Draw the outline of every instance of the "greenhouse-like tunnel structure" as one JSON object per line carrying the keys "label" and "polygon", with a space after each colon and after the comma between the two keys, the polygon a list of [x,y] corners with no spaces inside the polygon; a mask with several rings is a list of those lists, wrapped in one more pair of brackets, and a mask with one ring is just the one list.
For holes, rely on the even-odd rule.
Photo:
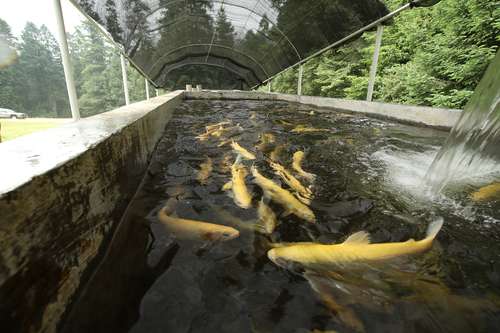
{"label": "greenhouse-like tunnel structure", "polygon": [[500,6],[489,1],[427,0],[47,0],[39,2],[9,0],[0,6],[0,331],[5,332],[292,332],[496,332],[500,324],[500,54]]}

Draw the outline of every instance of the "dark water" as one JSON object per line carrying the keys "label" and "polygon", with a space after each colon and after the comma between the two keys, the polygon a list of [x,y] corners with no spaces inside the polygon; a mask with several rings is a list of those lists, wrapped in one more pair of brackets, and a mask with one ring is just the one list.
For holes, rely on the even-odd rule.
{"label": "dark water", "polygon": [[[392,175],[420,167],[424,175],[426,166],[415,162],[396,164],[392,158],[405,154],[423,156],[430,161],[447,134],[443,132],[319,110],[287,103],[239,101],[190,101],[183,104],[167,127],[142,186],[121,223],[105,258],[68,316],[63,332],[297,332],[329,331],[354,332],[496,332],[500,326],[500,229],[496,222],[500,217],[498,201],[476,204],[469,202],[468,194],[473,188],[460,188],[445,202],[426,201],[393,179]],[[156,215],[168,198],[178,198],[177,213],[180,217],[226,224],[214,208],[225,211],[248,224],[257,217],[255,206],[262,194],[247,176],[247,184],[254,196],[254,209],[241,210],[221,188],[231,177],[224,159],[234,162],[229,145],[218,147],[220,140],[198,141],[195,137],[205,131],[205,126],[225,120],[241,125],[244,130],[232,138],[258,155],[255,164],[264,175],[275,179],[264,158],[275,146],[269,146],[265,153],[256,148],[261,133],[274,133],[278,145],[285,145],[279,160],[288,168],[293,151],[304,150],[308,153],[303,165],[304,169],[317,175],[314,190],[315,197],[311,206],[317,217],[317,224],[310,224],[293,216],[280,217],[280,224],[272,235],[267,236],[242,229],[240,237],[224,243],[212,244],[174,239],[158,223]],[[363,229],[371,233],[373,242],[395,242],[423,238],[428,224],[435,216],[444,216],[445,224],[430,251],[385,270],[347,273],[343,279],[322,275],[304,275],[277,267],[265,256],[271,242],[313,241],[327,243],[343,241],[349,234]],[[214,161],[214,170],[206,185],[197,181],[199,166],[208,156]],[[296,124],[330,130],[316,133],[291,133]],[[282,211],[279,205],[271,205],[278,216]],[[320,293],[311,289],[311,282]]]}

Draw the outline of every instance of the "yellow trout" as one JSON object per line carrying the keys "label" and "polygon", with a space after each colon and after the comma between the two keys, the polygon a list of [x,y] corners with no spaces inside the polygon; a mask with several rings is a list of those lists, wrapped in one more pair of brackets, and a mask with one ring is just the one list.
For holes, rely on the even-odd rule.
{"label": "yellow trout", "polygon": [[286,149],[286,145],[284,144],[277,146],[271,153],[269,157],[273,162],[279,162],[280,160],[281,155],[284,151]]}
{"label": "yellow trout", "polygon": [[304,171],[301,166],[303,159],[305,155],[303,151],[298,151],[293,154],[293,158],[292,167],[299,175],[305,179],[306,179],[311,182],[315,180],[316,176],[316,175]]}
{"label": "yellow trout", "polygon": [[271,208],[264,202],[264,198],[262,198],[260,202],[259,200],[258,210],[259,222],[263,227],[265,231],[265,233],[270,234],[272,234],[277,225],[277,219],[275,214]]}
{"label": "yellow trout", "polygon": [[218,219],[227,224],[229,224],[235,227],[239,230],[244,230],[254,232],[258,232],[264,234],[268,234],[263,225],[256,223],[255,220],[244,221],[218,206],[209,203],[210,208],[216,215]]}
{"label": "yellow trout", "polygon": [[221,129],[223,126],[231,124],[231,122],[229,121],[224,121],[216,124],[208,125],[205,128],[207,133],[212,131],[214,130]]}
{"label": "yellow trout", "polygon": [[270,149],[271,145],[275,143],[275,136],[271,133],[264,133],[260,135],[260,142],[257,146],[257,147],[259,150],[264,152]]}
{"label": "yellow trout", "polygon": [[[308,281],[311,287],[317,294],[324,304],[330,311],[334,315],[336,316],[346,325],[357,332],[365,332],[364,326],[360,319],[355,315],[354,311],[347,307],[343,306],[337,302],[333,296],[330,291],[330,287],[323,281],[321,276],[317,276],[314,272],[307,272],[303,275]],[[314,332],[320,332],[315,330]]]}
{"label": "yellow trout", "polygon": [[206,161],[201,164],[200,165],[200,169],[197,176],[197,180],[203,185],[207,184],[207,181],[211,174],[213,170],[213,162],[211,158],[207,157]]}
{"label": "yellow trout", "polygon": [[425,251],[431,248],[433,241],[443,224],[443,219],[440,218],[430,224],[427,230],[427,235],[423,240],[417,241],[411,239],[405,242],[387,243],[370,244],[369,234],[363,231],[357,232],[349,237],[342,244],[329,245],[310,243],[296,243],[293,245],[271,249],[268,253],[269,259],[280,266],[286,267],[289,265],[298,264],[306,267],[315,268],[323,268],[326,266],[336,265],[341,266],[357,263],[364,263],[379,262],[407,255],[417,254]]}
{"label": "yellow trout", "polygon": [[293,133],[307,133],[322,132],[326,132],[330,130],[326,129],[320,129],[309,127],[307,127],[303,125],[299,125],[290,131]]}
{"label": "yellow trout", "polygon": [[497,182],[483,187],[471,194],[471,197],[473,201],[483,201],[488,200],[494,198],[500,198],[500,182]]}
{"label": "yellow trout", "polygon": [[314,223],[315,221],[315,216],[313,212],[308,207],[298,200],[288,191],[283,189],[272,181],[261,175],[255,167],[252,167],[252,174],[253,174],[255,183],[261,187],[264,193],[264,196],[280,204],[285,208],[285,215],[292,214],[309,222]]}
{"label": "yellow trout", "polygon": [[312,194],[311,190],[303,186],[299,180],[297,179],[281,165],[270,161],[269,163],[273,170],[274,169],[276,174],[282,178],[287,185],[299,194],[298,199],[306,205],[310,205],[313,194]]}
{"label": "yellow trout", "polygon": [[223,186],[222,190],[228,190],[232,189],[233,197],[235,204],[244,209],[247,209],[251,207],[252,196],[250,194],[246,186],[245,182],[245,178],[248,174],[245,166],[235,162],[231,168],[232,176],[232,180]]}
{"label": "yellow trout", "polygon": [[219,172],[223,173],[227,173],[231,171],[231,167],[232,165],[231,160],[232,162],[232,156],[230,153],[226,153],[223,157],[219,163]]}
{"label": "yellow trout", "polygon": [[237,142],[233,141],[231,145],[233,149],[234,152],[238,154],[245,159],[250,160],[254,160],[256,159],[255,155],[239,145]]}
{"label": "yellow trout", "polygon": [[167,205],[160,210],[158,214],[158,219],[164,227],[176,237],[180,239],[193,240],[218,241],[227,241],[239,237],[239,231],[231,227],[216,224],[193,220],[184,219],[168,215],[169,213],[171,204],[167,203]]}

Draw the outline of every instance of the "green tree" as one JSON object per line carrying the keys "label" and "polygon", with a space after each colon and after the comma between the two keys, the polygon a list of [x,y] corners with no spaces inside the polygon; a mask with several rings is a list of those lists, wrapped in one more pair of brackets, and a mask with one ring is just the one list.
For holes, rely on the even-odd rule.
{"label": "green tree", "polygon": [[7,22],[0,18],[0,41],[5,41],[8,47],[16,51],[16,57],[13,63],[6,64],[2,67],[0,67],[0,107],[21,110],[22,106],[22,99],[20,94],[22,81],[20,75],[20,67],[18,63],[16,46],[17,48],[17,43],[15,38],[11,31],[11,29]]}
{"label": "green tree", "polygon": [[123,32],[118,21],[118,17],[116,9],[115,0],[106,0],[105,6],[106,12],[106,17],[105,15],[106,22],[106,26],[107,30],[113,37],[117,42],[122,43],[122,38]]}

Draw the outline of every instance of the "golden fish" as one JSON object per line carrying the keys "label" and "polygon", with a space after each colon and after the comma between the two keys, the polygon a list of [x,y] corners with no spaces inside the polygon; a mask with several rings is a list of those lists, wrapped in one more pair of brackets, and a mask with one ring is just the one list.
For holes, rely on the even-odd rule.
{"label": "golden fish", "polygon": [[200,169],[197,176],[197,180],[203,185],[207,184],[207,181],[211,174],[213,170],[213,162],[211,158],[207,157],[206,161],[204,163],[200,164]]}
{"label": "golden fish", "polygon": [[235,162],[231,168],[232,176],[232,180],[223,186],[222,190],[228,190],[232,189],[233,197],[235,204],[244,209],[247,209],[251,207],[252,197],[249,192],[246,186],[245,182],[245,178],[248,174],[245,166]]}
{"label": "golden fish", "polygon": [[171,204],[167,202],[167,205],[160,210],[158,214],[158,219],[164,227],[176,237],[180,239],[193,240],[220,241],[227,241],[239,237],[239,231],[231,227],[216,224],[193,220],[184,219],[176,217],[170,216],[169,209],[170,211]]}
{"label": "golden fish", "polygon": [[320,129],[309,127],[307,127],[303,125],[299,125],[292,129],[291,132],[296,133],[306,133],[323,132],[327,132],[330,130],[326,129]]}
{"label": "golden fish", "polygon": [[237,142],[233,141],[231,145],[234,151],[242,157],[249,160],[254,160],[256,159],[255,155],[239,145]]}
{"label": "golden fish", "polygon": [[500,182],[497,182],[483,187],[471,194],[471,199],[474,201],[483,201],[488,200],[494,198],[500,198]]}
{"label": "golden fish", "polygon": [[440,218],[430,224],[427,230],[427,235],[423,240],[417,241],[411,239],[405,242],[370,244],[369,234],[363,231],[358,232],[348,237],[346,241],[340,244],[330,245],[307,243],[295,243],[295,245],[286,246],[272,249],[268,252],[269,259],[278,265],[286,267],[288,265],[297,263],[304,266],[312,268],[323,268],[329,265],[347,265],[357,263],[363,263],[378,262],[403,256],[420,253],[430,249],[434,239],[441,228],[444,220]]}
{"label": "golden fish", "polygon": [[[334,297],[331,293],[328,285],[324,282],[320,276],[318,276],[312,272],[306,272],[304,276],[308,281],[311,287],[317,294],[321,300],[330,311],[330,312],[336,316],[346,325],[357,332],[365,332],[364,326],[360,319],[355,315],[354,311],[347,307],[341,305],[336,301]],[[316,330],[312,332],[320,332]]]}
{"label": "golden fish", "polygon": [[259,200],[258,210],[259,222],[263,227],[265,231],[265,233],[270,234],[272,234],[277,225],[277,219],[275,214],[271,208],[264,202],[264,198],[262,198],[260,202]]}
{"label": "golden fish", "polygon": [[216,124],[208,125],[205,128],[207,133],[212,131],[214,130],[221,129],[223,126],[231,124],[231,122],[229,121],[224,121]]}
{"label": "golden fish", "polygon": [[231,171],[232,162],[231,164],[232,157],[230,153],[226,153],[222,159],[219,163],[219,172],[223,173],[227,173]]}
{"label": "golden fish", "polygon": [[275,136],[271,133],[264,133],[260,135],[260,142],[257,146],[257,148],[261,151],[265,151],[271,148],[269,147],[276,142]]}
{"label": "golden fish", "polygon": [[279,162],[281,154],[283,153],[286,147],[285,143],[281,145],[277,146],[271,153],[269,157],[271,161],[275,162]]}
{"label": "golden fish", "polygon": [[261,187],[264,193],[264,196],[282,205],[285,209],[285,215],[292,214],[309,222],[314,223],[315,221],[315,216],[313,212],[305,205],[294,197],[289,191],[283,189],[272,181],[273,180],[268,179],[261,175],[255,167],[252,167],[252,174],[253,174],[255,183]]}
{"label": "golden fish", "polygon": [[209,203],[210,208],[217,216],[222,222],[229,224],[241,230],[245,230],[253,232],[257,232],[267,234],[266,229],[265,231],[264,226],[254,222],[255,220],[244,221],[218,206]]}
{"label": "golden fish", "polygon": [[303,151],[298,151],[293,154],[293,158],[292,167],[299,175],[305,179],[306,179],[311,182],[315,180],[316,176],[316,175],[304,171],[301,166],[303,159],[305,155]]}
{"label": "golden fish", "polygon": [[298,179],[297,179],[291,174],[281,165],[277,163],[269,162],[271,167],[274,169],[276,174],[282,178],[289,187],[299,194],[298,199],[305,204],[310,205],[312,196],[312,193],[310,189],[304,187]]}

